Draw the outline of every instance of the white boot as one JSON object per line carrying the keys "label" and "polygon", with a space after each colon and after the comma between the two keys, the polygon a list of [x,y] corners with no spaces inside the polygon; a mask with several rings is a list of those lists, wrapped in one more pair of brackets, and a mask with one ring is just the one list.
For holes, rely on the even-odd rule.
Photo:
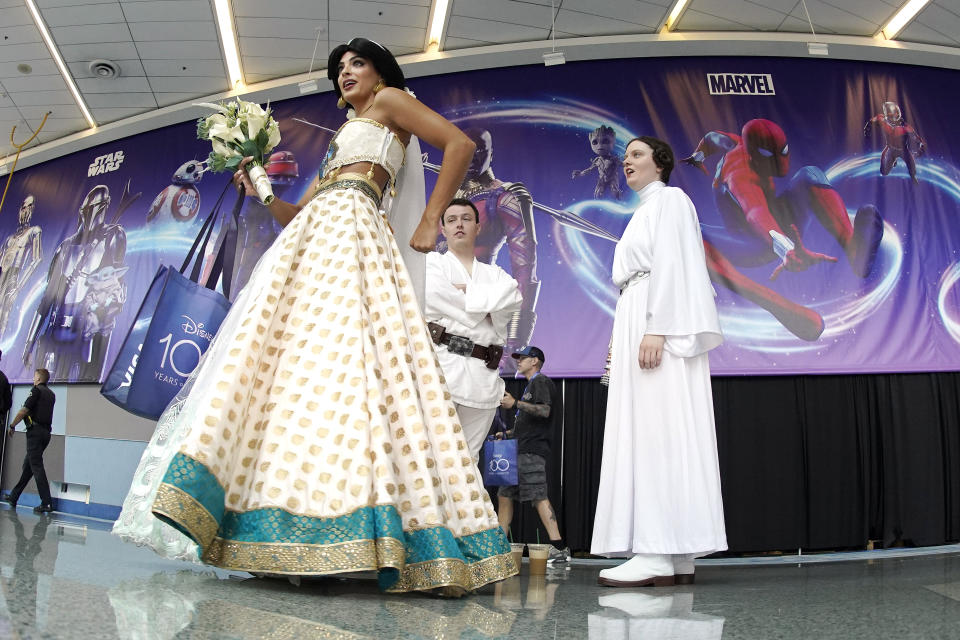
{"label": "white boot", "polygon": [[635,592],[620,592],[598,597],[598,604],[603,607],[612,607],[620,610],[632,617],[653,618],[669,618],[674,599],[673,595],[652,596],[633,591]]}
{"label": "white boot", "polygon": [[694,583],[695,562],[693,554],[672,554],[671,557],[673,565],[674,576],[676,584],[685,585]]}
{"label": "white boot", "polygon": [[660,586],[673,586],[675,582],[673,564],[670,556],[658,554],[638,554],[629,560],[618,566],[602,570],[597,581],[602,585],[620,587]]}

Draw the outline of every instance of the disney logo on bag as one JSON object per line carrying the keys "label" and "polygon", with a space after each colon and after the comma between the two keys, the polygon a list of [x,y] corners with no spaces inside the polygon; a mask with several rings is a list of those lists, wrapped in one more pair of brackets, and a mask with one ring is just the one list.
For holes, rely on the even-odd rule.
{"label": "disney logo on bag", "polygon": [[213,336],[214,335],[204,329],[204,324],[195,322],[193,319],[186,315],[181,316],[186,320],[181,327],[186,335],[195,335],[204,338],[208,341],[212,340]]}
{"label": "disney logo on bag", "polygon": [[489,470],[492,472],[504,472],[510,470],[510,461],[505,458],[501,455],[495,455],[488,463]]}

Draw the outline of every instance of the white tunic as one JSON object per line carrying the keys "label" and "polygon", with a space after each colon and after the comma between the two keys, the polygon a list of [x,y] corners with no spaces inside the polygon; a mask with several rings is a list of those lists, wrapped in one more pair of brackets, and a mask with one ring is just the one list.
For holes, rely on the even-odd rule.
{"label": "white tunic", "polygon": [[[507,336],[507,324],[522,302],[517,282],[498,266],[480,262],[474,259],[471,276],[456,256],[449,252],[444,254],[433,252],[426,256],[426,321],[440,324],[453,334],[462,336],[484,346],[505,344]],[[460,356],[449,352],[446,345],[436,345],[437,356],[454,402],[473,408],[487,409],[499,406],[504,390],[504,384],[497,370],[487,368],[484,362],[477,358]],[[457,284],[466,285],[466,292],[457,289]]]}
{"label": "white tunic", "polygon": [[[613,281],[624,289],[617,304],[612,340],[612,358],[600,484],[591,553],[606,556],[629,556],[639,553],[704,555],[727,548],[724,525],[708,357],[706,352],[722,343],[722,337],[712,288],[707,271],[698,218],[693,204],[682,190],[655,181],[640,191],[640,203],[614,252]],[[641,339],[646,334],[667,336],[661,364],[658,368],[642,370],[637,360]]]}

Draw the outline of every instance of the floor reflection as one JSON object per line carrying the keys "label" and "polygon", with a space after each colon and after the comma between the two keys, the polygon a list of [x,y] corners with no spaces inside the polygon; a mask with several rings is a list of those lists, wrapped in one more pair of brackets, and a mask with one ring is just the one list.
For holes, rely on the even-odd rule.
{"label": "floor reflection", "polygon": [[[12,575],[0,577],[6,608],[6,620],[0,620],[0,637],[29,636],[31,631],[37,628],[37,596],[38,576],[41,572],[49,574],[56,560],[57,545],[43,545],[51,520],[49,516],[28,518],[32,528],[28,538],[24,522],[13,508],[2,513],[12,529],[15,541],[14,547],[15,559]],[[3,536],[6,543],[7,536]]]}
{"label": "floor reflection", "polygon": [[752,562],[698,567],[696,585],[657,589],[615,589],[597,586],[598,563],[574,562],[571,569],[548,569],[546,576],[531,576],[525,563],[519,575],[456,601],[422,594],[381,594],[372,573],[302,581],[299,588],[282,579],[258,578],[160,558],[150,551],[125,544],[109,533],[110,523],[61,515],[39,517],[26,508],[15,512],[0,505],[0,639],[120,638],[134,640],[209,638],[435,638],[472,640],[494,638],[654,639],[819,638],[960,638],[960,553],[953,549],[914,557],[851,556],[845,561],[796,564]]}
{"label": "floor reflection", "polygon": [[517,614],[485,607],[471,599],[444,600],[421,594],[381,595],[373,578],[332,578],[303,581],[298,588],[284,581],[267,578],[223,579],[215,575],[185,571],[174,574],[158,574],[145,579],[122,583],[109,591],[109,601],[115,613],[119,638],[128,639],[148,638],[162,640],[180,637],[200,638],[217,637],[242,638],[383,638],[385,628],[395,637],[414,638],[508,637]]}
{"label": "floor reflection", "polygon": [[724,617],[693,613],[694,592],[663,592],[656,594],[633,591],[622,591],[598,597],[598,604],[603,610],[588,614],[588,632],[590,640],[650,639],[681,639],[718,640],[723,636]]}

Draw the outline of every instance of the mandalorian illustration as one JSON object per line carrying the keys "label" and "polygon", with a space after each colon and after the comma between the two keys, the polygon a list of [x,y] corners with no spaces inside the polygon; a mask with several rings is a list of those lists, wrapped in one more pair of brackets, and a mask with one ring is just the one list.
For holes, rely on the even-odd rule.
{"label": "mandalorian illustration", "polygon": [[109,187],[99,184],[89,191],[80,206],[77,230],[58,246],[51,261],[45,289],[37,309],[24,348],[23,361],[26,368],[43,367],[50,371],[52,380],[64,382],[99,381],[116,318],[122,309],[127,297],[127,286],[124,277],[129,268],[124,264],[126,251],[126,234],[122,226],[116,223],[122,213],[140,194],[128,199],[128,183],[113,221],[108,223],[105,216],[111,202]]}
{"label": "mandalorian illustration", "polygon": [[7,238],[3,245],[0,255],[0,336],[6,333],[7,326],[11,311],[15,306],[16,300],[24,285],[42,260],[41,227],[31,226],[30,222],[35,208],[36,200],[33,195],[26,195],[19,210],[19,222],[17,230]]}
{"label": "mandalorian illustration", "polygon": [[[479,212],[481,229],[476,241],[475,254],[477,259],[488,264],[495,263],[501,248],[506,244],[509,254],[512,276],[518,283],[523,300],[521,308],[508,327],[508,349],[517,349],[529,343],[536,323],[535,310],[541,282],[537,278],[537,244],[533,213],[533,199],[526,186],[519,182],[503,182],[495,177],[492,170],[492,136],[488,130],[472,128],[464,131],[477,146],[463,182],[456,195],[473,201]],[[504,360],[508,366],[513,360],[508,358]]]}

